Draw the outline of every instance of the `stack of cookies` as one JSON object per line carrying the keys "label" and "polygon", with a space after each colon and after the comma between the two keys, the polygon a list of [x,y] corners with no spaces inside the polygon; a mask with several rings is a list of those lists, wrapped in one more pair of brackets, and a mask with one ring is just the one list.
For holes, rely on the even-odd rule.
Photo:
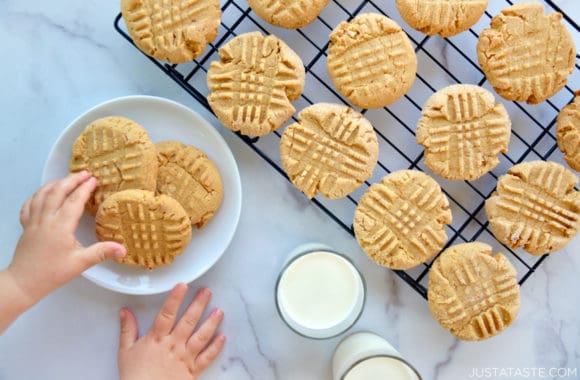
{"label": "stack of cookies", "polygon": [[124,245],[128,254],[118,261],[124,264],[140,266],[150,270],[173,263],[174,257],[183,252],[191,240],[193,225],[200,229],[212,218],[220,206],[223,198],[223,189],[221,177],[215,164],[201,151],[191,146],[186,146],[174,140],[153,144],[144,128],[133,121],[122,117],[113,116],[96,120],[87,127],[74,143],[70,165],[71,173],[85,170],[98,179],[98,184],[85,208],[96,218],[96,235],[99,240],[115,241]]}
{"label": "stack of cookies", "polygon": [[[379,143],[373,127],[363,114],[344,104],[316,103],[300,111],[295,122],[284,129],[280,142],[280,161],[290,181],[310,199],[320,194],[329,199],[346,198],[365,182],[370,186],[358,202],[352,226],[360,247],[376,264],[402,271],[438,258],[430,265],[429,306],[437,321],[459,339],[478,340],[493,336],[512,324],[519,310],[519,290],[515,269],[502,254],[493,255],[490,246],[476,242],[454,245],[439,253],[447,244],[446,227],[453,221],[448,200],[437,181],[427,174],[413,170],[394,171],[375,184],[368,184],[379,158]],[[253,32],[236,36],[219,49],[219,60],[212,62],[207,77],[209,106],[227,128],[244,135],[258,137],[280,129],[296,112],[292,102],[300,97],[305,87],[305,69],[299,55],[276,36]],[[539,104],[563,88],[575,64],[575,47],[559,13],[545,15],[542,4],[524,1],[501,11],[479,37],[477,55],[482,69],[496,93],[505,99]],[[451,181],[475,181],[498,166],[499,154],[508,152],[512,124],[504,105],[488,90],[471,84],[457,84],[437,90],[425,103],[416,131],[416,142],[424,147],[425,164],[435,175]],[[498,180],[497,191],[490,196],[485,206],[491,230],[499,241],[512,248],[522,247],[534,255],[550,253],[563,248],[580,230],[580,193],[574,190],[576,175],[557,163],[538,161],[516,165]],[[365,109],[386,107],[408,93],[415,80],[418,63],[414,48],[405,32],[396,22],[379,13],[365,13],[338,24],[329,35],[327,72],[337,90],[350,105]],[[203,226],[215,211],[215,202],[201,208],[183,193],[183,178],[194,178],[191,171],[184,177],[172,165],[183,155],[199,157],[167,142],[157,146],[158,166],[149,163],[155,147],[144,143],[142,134],[131,135],[131,149],[122,149],[123,164],[112,167],[96,159],[93,168],[103,181],[87,208],[97,212],[98,233],[112,239],[124,232],[121,220],[143,216],[144,205],[155,204],[154,208],[170,209],[172,238],[168,247],[178,246],[182,226],[178,221],[185,211],[194,225]],[[214,37],[220,15],[215,0],[168,1],[152,0],[122,0],[123,14],[136,45],[149,55],[175,63],[195,58]],[[425,35],[454,36],[471,28],[485,12],[489,0],[396,0],[396,5],[404,21]],[[281,28],[296,29],[312,23],[329,1],[248,0],[251,8],[266,21]],[[557,126],[558,145],[570,167],[580,170],[580,104],[579,97],[559,115]],[[135,192],[110,194],[126,188],[158,191],[138,196]],[[175,198],[184,208],[178,212],[175,203],[163,199],[163,193]],[[185,16],[175,20],[166,18],[181,11]],[[139,226],[126,239],[140,236]],[[73,165],[75,171],[84,167]]]}

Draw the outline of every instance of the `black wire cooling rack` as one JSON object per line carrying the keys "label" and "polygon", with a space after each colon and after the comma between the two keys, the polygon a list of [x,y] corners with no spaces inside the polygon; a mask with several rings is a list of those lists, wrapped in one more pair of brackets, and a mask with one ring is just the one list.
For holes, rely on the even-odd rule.
{"label": "black wire cooling rack", "polygon": [[[477,181],[449,182],[434,175],[424,166],[423,149],[416,144],[414,130],[424,103],[432,93],[450,84],[461,83],[477,84],[492,90],[478,64],[475,49],[479,32],[488,27],[490,18],[513,1],[491,1],[484,17],[470,30],[448,39],[426,36],[410,28],[400,18],[393,1],[364,0],[331,0],[318,19],[307,27],[297,30],[285,30],[269,25],[252,12],[245,0],[224,0],[222,8],[222,20],[218,36],[203,55],[193,62],[177,65],[168,64],[147,57],[202,105],[211,112],[206,96],[209,92],[206,82],[206,74],[211,62],[218,59],[217,50],[225,43],[239,34],[257,30],[280,37],[302,58],[306,69],[305,93],[294,104],[298,111],[315,102],[349,103],[334,89],[326,71],[326,60],[329,33],[340,21],[353,19],[359,13],[373,12],[383,14],[397,21],[409,35],[418,57],[419,64],[416,81],[409,93],[395,103],[382,109],[361,111],[373,124],[379,138],[380,154],[378,165],[372,177],[357,191],[344,199],[331,201],[318,197],[312,200],[326,215],[353,236],[352,220],[357,201],[371,183],[379,182],[384,175],[400,169],[414,169],[427,172],[437,179],[449,199],[454,221],[448,228],[449,239],[445,248],[453,244],[477,240],[491,244],[495,251],[507,252],[518,273],[518,281],[522,285],[548,256],[533,256],[520,250],[515,251],[499,243],[490,231],[484,209],[485,200],[494,190],[498,177],[515,164],[536,159],[563,161],[557,147],[554,128],[558,110],[574,98],[573,88],[580,88],[580,67],[577,63],[566,87],[551,99],[539,105],[531,106],[525,104],[504,102],[512,120],[512,136],[508,153],[502,155],[500,165]],[[284,128],[259,138],[250,138],[237,133],[241,139],[279,173],[287,178],[279,160],[279,140]],[[427,263],[407,271],[394,271],[426,299],[427,295],[427,276],[433,259]],[[562,13],[564,22],[577,41],[580,28],[574,20],[563,12],[551,0],[546,0],[547,12],[556,11]],[[132,43],[119,14],[115,20],[115,29],[126,39]]]}

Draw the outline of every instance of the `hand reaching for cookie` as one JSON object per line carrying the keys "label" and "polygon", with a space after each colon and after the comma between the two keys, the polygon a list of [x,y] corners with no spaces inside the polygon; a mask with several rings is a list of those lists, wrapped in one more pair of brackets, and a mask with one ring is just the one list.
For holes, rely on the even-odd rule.
{"label": "hand reaching for cookie", "polygon": [[73,279],[90,267],[106,259],[123,257],[127,252],[122,245],[112,242],[101,242],[85,248],[75,239],[75,232],[87,201],[97,184],[97,180],[84,171],[70,175],[60,180],[47,184],[36,192],[24,205],[21,211],[20,221],[24,231],[17,245],[12,262],[7,269],[0,272],[0,285],[3,295],[0,299],[0,332],[4,331],[13,320],[49,293]]}
{"label": "hand reaching for cookie", "polygon": [[207,319],[196,329],[208,304],[211,297],[211,290],[203,288],[199,291],[183,315],[181,319],[177,320],[177,314],[187,292],[187,285],[178,283],[173,289],[159,312],[151,329],[142,337],[138,340],[138,328],[135,316],[127,309],[122,309],[120,313],[121,323],[120,342],[118,359],[120,376],[120,380],[194,380],[212,363],[221,351],[225,343],[225,336],[219,333],[214,335],[223,318],[223,311],[217,308],[212,311]]}

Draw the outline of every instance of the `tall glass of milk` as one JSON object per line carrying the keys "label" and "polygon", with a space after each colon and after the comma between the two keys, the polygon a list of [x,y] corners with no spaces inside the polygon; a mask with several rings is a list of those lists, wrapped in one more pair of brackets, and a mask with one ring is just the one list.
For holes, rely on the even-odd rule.
{"label": "tall glass of milk", "polygon": [[305,337],[316,339],[323,339],[338,336],[350,328],[358,319],[362,313],[366,295],[366,286],[362,275],[349,258],[332,250],[327,246],[311,243],[299,247],[291,253],[289,258],[279,276],[276,286],[275,294],[277,309],[283,321],[295,332]]}
{"label": "tall glass of milk", "polygon": [[383,338],[371,332],[359,332],[350,335],[343,340],[337,347],[333,356],[332,363],[333,380],[362,380],[377,379],[400,380],[421,380],[421,377],[417,370],[404,360],[399,352]]}

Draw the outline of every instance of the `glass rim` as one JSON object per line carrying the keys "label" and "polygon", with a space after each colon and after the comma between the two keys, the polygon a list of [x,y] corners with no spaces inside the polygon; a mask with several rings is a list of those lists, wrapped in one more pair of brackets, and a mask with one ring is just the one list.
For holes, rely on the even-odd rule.
{"label": "glass rim", "polygon": [[[350,258],[343,254],[335,251],[328,247],[322,246],[309,248],[297,254],[293,257],[283,266],[278,275],[274,291],[275,302],[277,311],[280,318],[289,329],[300,336],[308,339],[317,340],[323,340],[335,338],[345,333],[355,325],[362,316],[366,303],[367,289],[364,277],[359,269]],[[318,337],[307,335],[297,330],[288,323],[281,310],[278,295],[278,288],[283,275],[292,263],[302,257],[315,252],[324,252],[336,255],[347,261],[355,270],[361,280],[363,296],[362,303],[355,319],[349,325],[339,332],[330,336]]]}
{"label": "glass rim", "polygon": [[405,359],[400,356],[396,356],[387,354],[374,354],[376,355],[371,355],[355,361],[352,365],[351,364],[340,378],[340,380],[345,380],[347,375],[358,365],[368,360],[379,358],[387,358],[396,360],[405,365],[409,369],[416,375],[418,380],[422,380],[422,377],[416,368]]}

